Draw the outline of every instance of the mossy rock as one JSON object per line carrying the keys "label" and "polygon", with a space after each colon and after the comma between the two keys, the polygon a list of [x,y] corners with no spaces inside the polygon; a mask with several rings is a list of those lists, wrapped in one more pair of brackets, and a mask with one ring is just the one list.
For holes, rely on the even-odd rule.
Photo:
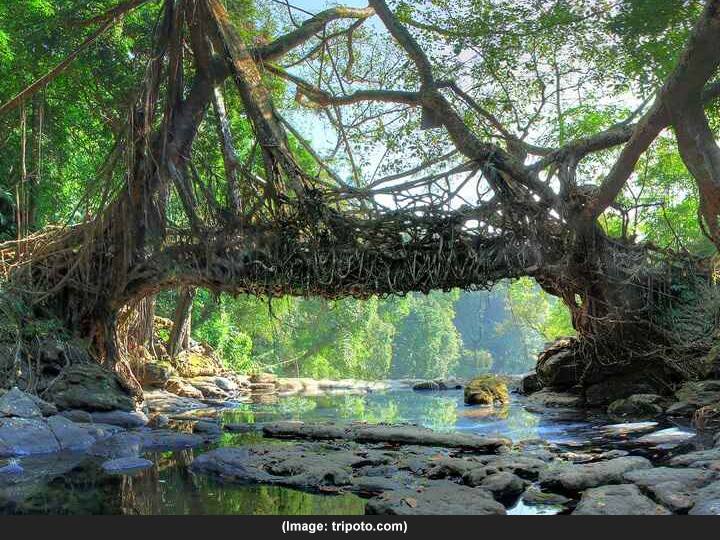
{"label": "mossy rock", "polygon": [[175,365],[178,373],[181,377],[188,378],[217,375],[222,372],[222,367],[218,360],[210,355],[191,351],[181,353],[176,360]]}
{"label": "mossy rock", "polygon": [[465,386],[464,393],[464,399],[466,404],[471,405],[493,405],[496,403],[504,404],[510,402],[509,393],[506,380],[502,377],[496,375],[488,374],[474,378]]}

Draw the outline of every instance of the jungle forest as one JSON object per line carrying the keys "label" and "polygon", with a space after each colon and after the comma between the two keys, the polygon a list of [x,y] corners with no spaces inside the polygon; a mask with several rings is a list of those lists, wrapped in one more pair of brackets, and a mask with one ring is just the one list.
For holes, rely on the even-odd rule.
{"label": "jungle forest", "polygon": [[[0,513],[709,514],[720,514],[720,359],[720,107],[720,0],[347,0],[5,0],[0,3]],[[67,452],[77,457],[49,470],[34,458]],[[72,496],[75,483],[94,486],[81,501]],[[601,444],[588,435],[592,429],[604,432]]]}

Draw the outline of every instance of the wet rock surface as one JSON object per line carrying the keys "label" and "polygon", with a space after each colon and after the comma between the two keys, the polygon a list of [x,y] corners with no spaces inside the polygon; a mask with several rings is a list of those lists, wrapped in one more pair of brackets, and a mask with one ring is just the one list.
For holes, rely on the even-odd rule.
{"label": "wet rock surface", "polygon": [[589,489],[583,493],[582,497],[572,515],[666,515],[672,512],[642,494],[639,488],[632,484],[620,484],[597,487]]}
{"label": "wet rock surface", "polygon": [[491,438],[455,433],[440,433],[429,429],[416,426],[406,425],[338,424],[314,424],[299,422],[279,422],[265,425],[263,431],[266,436],[278,438],[342,439],[360,442],[370,442],[396,444],[412,444],[493,452],[510,445],[511,441],[504,438]]}

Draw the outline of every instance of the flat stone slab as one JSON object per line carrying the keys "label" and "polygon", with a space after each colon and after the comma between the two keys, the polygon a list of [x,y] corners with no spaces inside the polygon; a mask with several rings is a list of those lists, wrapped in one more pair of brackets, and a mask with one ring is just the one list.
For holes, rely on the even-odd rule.
{"label": "flat stone slab", "polygon": [[133,457],[115,459],[104,462],[101,466],[104,472],[111,474],[127,474],[147,469],[153,466],[153,462],[143,458]]}
{"label": "flat stone slab", "polygon": [[720,465],[720,448],[716,448],[712,449],[704,450],[679,455],[670,459],[669,464],[673,466],[688,466],[696,468],[713,468],[717,465]]}
{"label": "flat stone slab", "polygon": [[339,439],[360,442],[431,446],[461,449],[493,453],[511,445],[511,440],[503,438],[489,438],[457,433],[441,433],[422,427],[399,425],[401,426],[361,424],[307,423],[299,422],[277,422],[264,425],[263,432],[265,436],[275,438],[287,438],[325,440]]}
{"label": "flat stone slab", "polygon": [[459,485],[446,481],[441,481],[416,489],[404,489],[385,492],[381,495],[370,499],[366,505],[366,514],[383,515],[502,515],[506,513],[504,506],[495,501],[491,493],[483,488],[473,488]]}
{"label": "flat stone slab", "polygon": [[618,484],[624,482],[624,476],[627,472],[638,469],[649,469],[653,466],[646,458],[635,456],[627,456],[594,463],[580,464],[573,464],[563,463],[551,466],[540,474],[540,482],[542,487],[552,491],[557,489],[566,492],[576,492],[595,487],[610,484]]}
{"label": "flat stone slab", "polygon": [[635,440],[636,443],[641,444],[645,444],[658,447],[669,448],[679,445],[695,436],[694,432],[679,428],[667,428],[644,435]]}
{"label": "flat stone slab", "polygon": [[580,501],[572,514],[577,515],[667,515],[671,512],[642,494],[639,488],[633,484],[620,484],[603,486],[589,489],[584,492]]}
{"label": "flat stone slab", "polygon": [[148,424],[148,418],[143,412],[137,411],[127,411],[115,410],[117,411],[97,412],[91,414],[92,422],[113,425],[125,428],[135,428],[142,427]]}

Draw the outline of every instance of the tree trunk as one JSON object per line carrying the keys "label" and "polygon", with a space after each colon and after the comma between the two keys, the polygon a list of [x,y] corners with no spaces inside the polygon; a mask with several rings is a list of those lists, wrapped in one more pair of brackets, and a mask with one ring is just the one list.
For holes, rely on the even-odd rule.
{"label": "tree trunk", "polygon": [[191,287],[184,287],[179,293],[173,318],[173,325],[167,348],[170,358],[176,358],[178,354],[189,346],[191,327],[192,304],[195,296],[195,288]]}

